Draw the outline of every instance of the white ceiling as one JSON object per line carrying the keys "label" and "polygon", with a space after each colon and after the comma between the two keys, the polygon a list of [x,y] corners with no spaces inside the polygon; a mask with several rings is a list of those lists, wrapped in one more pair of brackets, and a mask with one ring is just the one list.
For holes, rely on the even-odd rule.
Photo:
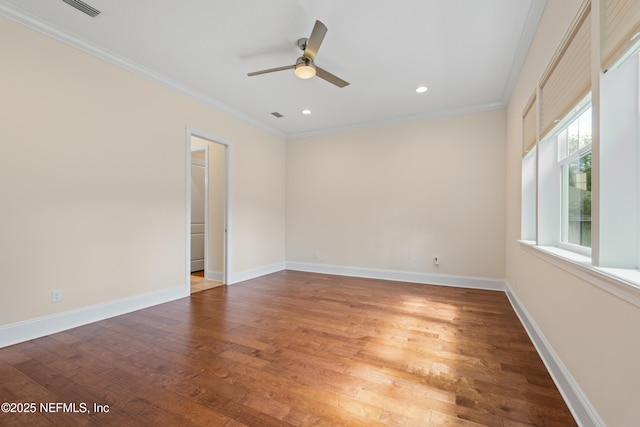
{"label": "white ceiling", "polygon": [[[507,103],[546,0],[325,0],[321,1],[305,0],[84,0],[102,12],[93,19],[59,0],[0,0],[0,13],[162,83],[179,89],[245,120],[289,138],[371,125],[501,107]],[[315,64],[351,83],[346,88],[338,88],[321,79],[299,80],[291,70],[251,77],[248,72],[292,64],[301,53],[296,44],[297,38],[308,37],[317,18],[329,28]],[[429,86],[425,94],[416,94],[415,88],[421,85]],[[301,115],[302,109],[311,109],[312,115]],[[284,114],[283,118],[272,117],[274,111]]]}

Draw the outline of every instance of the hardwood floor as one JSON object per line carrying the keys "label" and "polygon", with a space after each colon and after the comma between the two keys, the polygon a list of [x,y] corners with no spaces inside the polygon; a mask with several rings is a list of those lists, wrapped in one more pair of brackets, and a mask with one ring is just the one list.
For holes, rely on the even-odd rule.
{"label": "hardwood floor", "polygon": [[[200,292],[186,298],[6,348],[0,350],[0,402],[37,404],[35,413],[0,413],[1,426],[19,425],[216,426],[344,425],[355,426],[484,426],[504,427],[576,425],[504,294],[496,292],[284,271],[228,287],[224,286]],[[48,403],[75,404],[79,411],[84,403],[91,413],[45,412],[39,405]],[[103,412],[94,412],[94,404],[102,405]]]}

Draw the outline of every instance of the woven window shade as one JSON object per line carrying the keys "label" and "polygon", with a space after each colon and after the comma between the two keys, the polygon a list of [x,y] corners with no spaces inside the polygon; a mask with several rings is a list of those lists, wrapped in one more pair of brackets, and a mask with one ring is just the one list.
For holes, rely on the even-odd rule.
{"label": "woven window shade", "polygon": [[567,115],[575,105],[589,93],[591,86],[591,4],[588,0],[583,6],[568,32],[541,80],[541,137],[547,135],[552,129],[557,121]]}
{"label": "woven window shade", "polygon": [[537,134],[536,136],[537,116],[537,110],[536,95],[535,92],[523,111],[523,151],[522,156],[525,157],[536,144]]}
{"label": "woven window shade", "polygon": [[601,62],[603,71],[607,70],[615,64],[632,46],[640,41],[640,0],[602,0],[601,31]]}

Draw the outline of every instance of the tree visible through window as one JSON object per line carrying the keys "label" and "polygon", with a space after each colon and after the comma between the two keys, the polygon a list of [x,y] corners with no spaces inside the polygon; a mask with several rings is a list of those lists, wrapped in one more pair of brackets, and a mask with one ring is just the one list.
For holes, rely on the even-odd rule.
{"label": "tree visible through window", "polygon": [[590,107],[558,134],[559,148],[559,160],[562,170],[563,179],[562,192],[563,205],[562,214],[562,242],[591,248],[591,182],[592,160],[591,144],[592,140],[591,115]]}
{"label": "tree visible through window", "polygon": [[568,214],[566,219],[567,235],[564,241],[582,246],[591,247],[591,151],[581,156],[578,161],[573,162],[568,165],[568,181],[567,192]]}

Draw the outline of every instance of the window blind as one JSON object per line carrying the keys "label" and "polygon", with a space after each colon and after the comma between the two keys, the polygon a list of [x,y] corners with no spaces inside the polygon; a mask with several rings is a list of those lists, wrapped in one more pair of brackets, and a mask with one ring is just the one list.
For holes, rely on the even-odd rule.
{"label": "window blind", "polygon": [[583,5],[540,82],[541,94],[541,136],[546,136],[552,129],[556,122],[568,114],[575,105],[589,93],[591,86],[591,5],[590,1],[586,1]]}
{"label": "window blind", "polygon": [[532,97],[527,104],[523,112],[523,151],[522,156],[525,157],[536,144],[537,135],[536,134],[537,119],[536,102],[536,94],[535,91]]}
{"label": "window blind", "polygon": [[601,11],[601,63],[603,71],[606,71],[622,58],[635,44],[640,42],[640,0],[602,0]]}

